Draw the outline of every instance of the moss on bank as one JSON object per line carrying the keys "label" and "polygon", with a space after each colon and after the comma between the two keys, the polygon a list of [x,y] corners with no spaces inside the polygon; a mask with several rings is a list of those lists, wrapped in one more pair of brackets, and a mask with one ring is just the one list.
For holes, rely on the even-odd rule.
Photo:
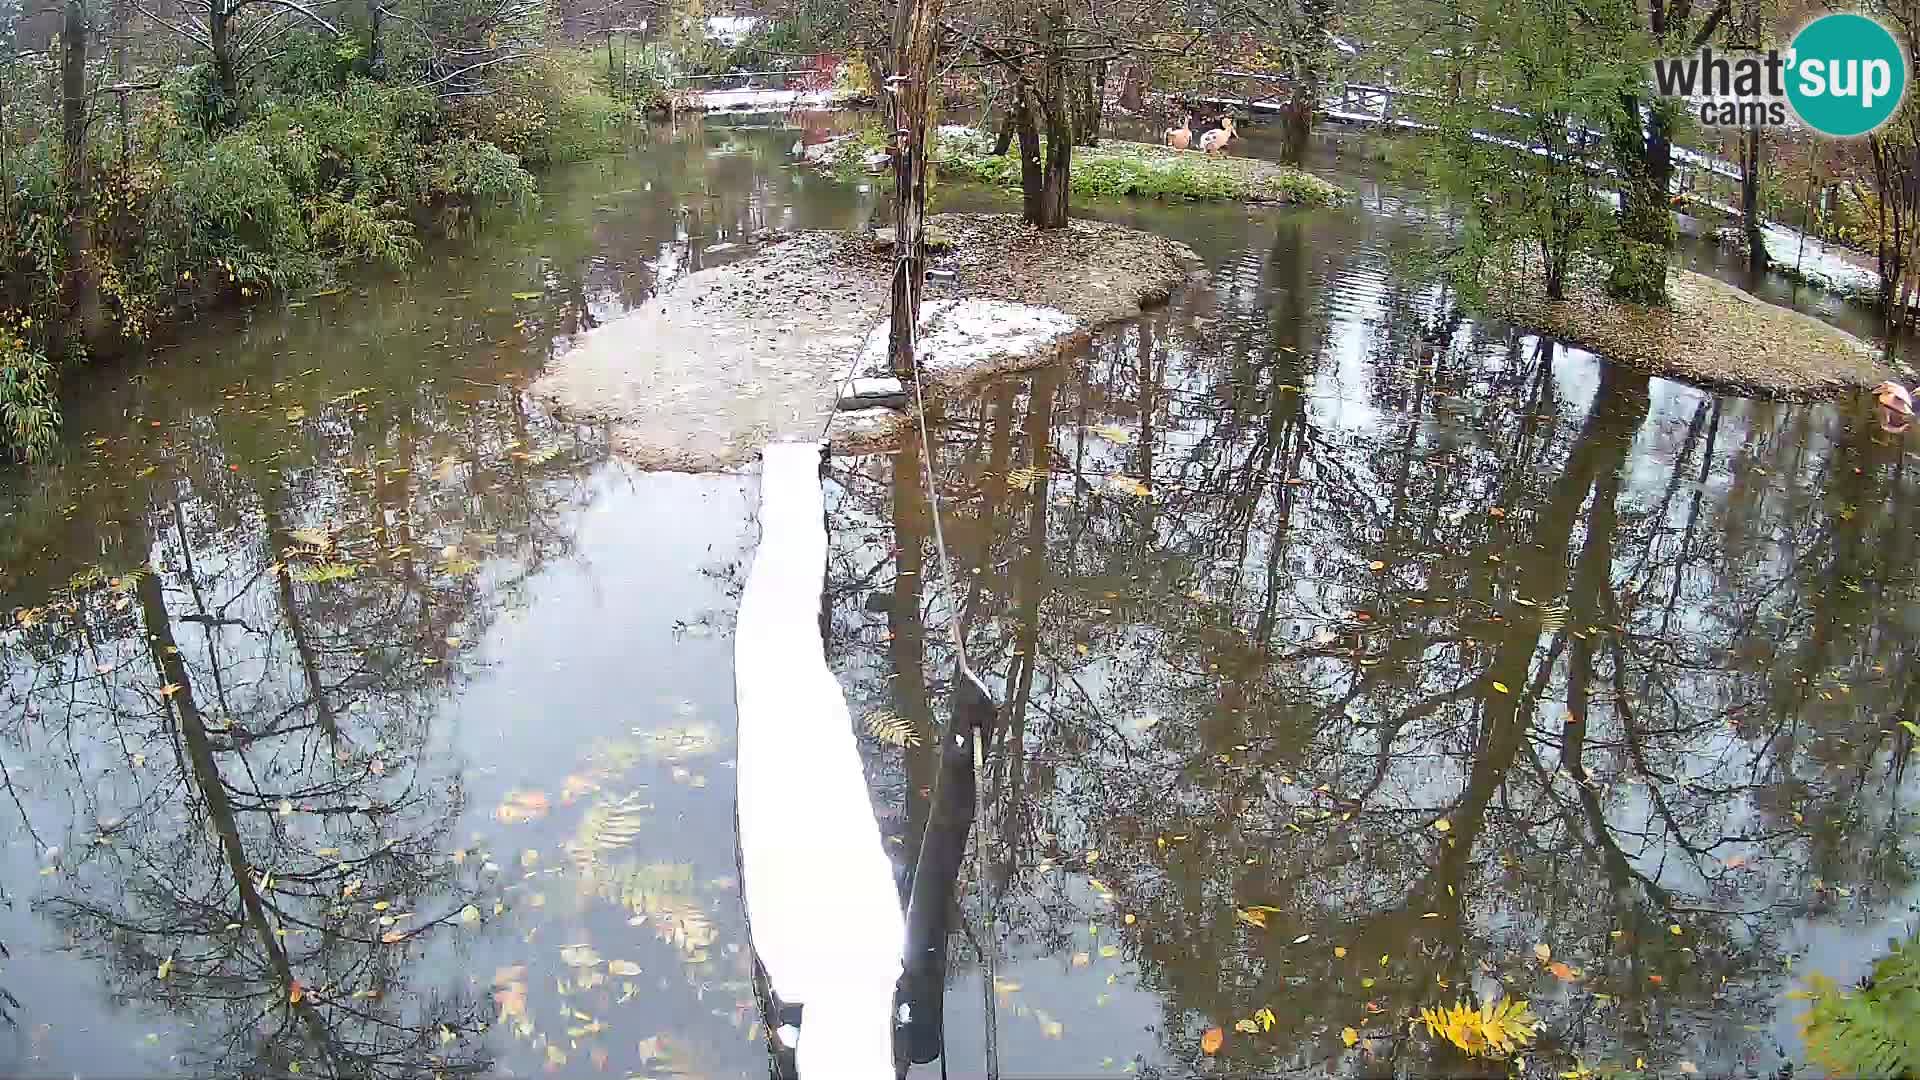
{"label": "moss on bank", "polygon": [[[1345,200],[1347,192],[1308,172],[1262,160],[1173,149],[1134,142],[1104,140],[1100,146],[1074,148],[1069,184],[1074,194],[1089,197],[1129,197],[1332,206]],[[975,129],[947,125],[935,134],[935,160],[943,177],[962,179],[1018,190],[1022,181],[1017,154],[994,155],[991,136]],[[843,181],[866,173],[869,159],[884,149],[884,135],[877,130],[859,132],[832,145],[823,167]]]}
{"label": "moss on bank", "polygon": [[1600,273],[1581,273],[1568,283],[1567,300],[1547,301],[1538,274],[1512,273],[1487,290],[1486,303],[1497,315],[1592,350],[1612,361],[1717,391],[1756,397],[1802,401],[1829,399],[1896,376],[1872,344],[1815,318],[1762,300],[1738,288],[1692,271],[1669,267],[1670,308],[1651,309],[1614,300],[1605,293]]}

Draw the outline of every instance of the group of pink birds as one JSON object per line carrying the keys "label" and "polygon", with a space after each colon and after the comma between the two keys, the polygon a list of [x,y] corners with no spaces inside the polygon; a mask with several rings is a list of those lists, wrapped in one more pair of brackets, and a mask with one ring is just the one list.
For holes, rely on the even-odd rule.
{"label": "group of pink birds", "polygon": [[1911,425],[1915,415],[1912,397],[1908,389],[1896,382],[1886,381],[1872,389],[1877,403],[1876,412],[1882,430],[1892,434],[1904,433]]}
{"label": "group of pink birds", "polygon": [[[1220,127],[1204,131],[1199,137],[1199,149],[1210,154],[1224,151],[1229,142],[1235,137],[1234,120],[1230,117],[1221,117]],[[1183,117],[1181,127],[1165,129],[1165,144],[1175,149],[1185,150],[1191,147],[1194,135],[1188,118]]]}

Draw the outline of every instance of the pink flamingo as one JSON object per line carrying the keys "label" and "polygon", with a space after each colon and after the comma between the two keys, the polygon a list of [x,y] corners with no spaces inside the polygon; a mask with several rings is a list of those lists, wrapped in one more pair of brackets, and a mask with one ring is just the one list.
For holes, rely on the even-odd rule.
{"label": "pink flamingo", "polygon": [[1882,431],[1893,434],[1904,433],[1912,424],[1915,413],[1911,395],[1907,389],[1895,382],[1889,381],[1880,384],[1871,390],[1877,401],[1876,411]]}

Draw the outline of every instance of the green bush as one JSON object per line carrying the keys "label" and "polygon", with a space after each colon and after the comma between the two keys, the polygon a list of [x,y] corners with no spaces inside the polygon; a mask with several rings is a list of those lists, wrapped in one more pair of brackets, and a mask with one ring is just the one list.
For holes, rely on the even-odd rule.
{"label": "green bush", "polygon": [[1802,1036],[1813,1062],[1836,1076],[1920,1077],[1920,934],[1894,944],[1889,955],[1875,963],[1871,976],[1855,989],[1842,991],[1832,980],[1816,974],[1809,979],[1812,990],[1795,994],[1811,1002],[1808,1011],[1799,1018]]}
{"label": "green bush", "polygon": [[44,354],[30,346],[10,328],[0,332],[0,426],[4,431],[4,443],[27,461],[39,460],[49,454],[55,445],[60,421],[56,397],[56,373],[53,365]]}
{"label": "green bush", "polygon": [[207,64],[179,74],[164,94],[135,97],[123,151],[118,125],[95,124],[92,137],[93,263],[116,342],[61,334],[66,228],[76,205],[62,185],[58,123],[31,95],[0,112],[12,134],[0,210],[11,243],[0,264],[0,448],[28,457],[44,456],[56,439],[58,362],[78,359],[86,348],[134,344],[186,311],[207,304],[250,300],[303,287],[354,265],[406,266],[421,250],[416,228],[425,211],[494,202],[522,208],[538,200],[528,167],[578,159],[612,146],[635,108],[615,99],[599,81],[593,53],[558,49],[486,71],[496,94],[443,99],[416,85],[420,60],[397,34],[386,56],[393,83],[367,78],[358,41],[295,33],[271,63],[234,95],[222,94]]}

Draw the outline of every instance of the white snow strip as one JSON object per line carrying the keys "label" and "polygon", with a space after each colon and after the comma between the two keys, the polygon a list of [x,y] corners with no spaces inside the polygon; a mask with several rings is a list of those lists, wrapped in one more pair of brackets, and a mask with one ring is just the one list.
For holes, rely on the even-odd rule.
{"label": "white snow strip", "polygon": [[[966,368],[1002,358],[1035,354],[1078,327],[1075,318],[1055,308],[994,300],[929,300],[922,303],[916,353],[923,370],[933,374]],[[887,366],[888,327],[882,324],[869,333],[862,352],[862,369],[879,370]]]}
{"label": "white snow strip", "polygon": [[711,111],[740,110],[762,110],[769,111],[808,108],[827,108],[838,102],[831,91],[812,91],[757,89],[704,91],[696,96],[698,107]]}
{"label": "white snow strip", "polygon": [[780,1000],[805,1005],[795,1064],[805,1080],[893,1080],[891,1009],[905,942],[904,918],[871,805],[846,702],[825,660],[819,620],[827,546],[817,443],[777,443],[766,447],[761,484],[760,539],[740,604],[735,640],[736,696],[738,717],[737,802],[745,901],[753,944]]}

